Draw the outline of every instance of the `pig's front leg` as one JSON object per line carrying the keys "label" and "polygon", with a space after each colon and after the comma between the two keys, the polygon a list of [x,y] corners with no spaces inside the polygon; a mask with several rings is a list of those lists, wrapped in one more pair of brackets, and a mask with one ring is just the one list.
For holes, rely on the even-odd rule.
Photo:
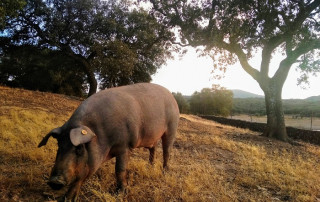
{"label": "pig's front leg", "polygon": [[116,174],[117,186],[116,190],[117,192],[121,191],[125,191],[125,189],[127,185],[127,173],[126,171],[129,158],[129,152],[126,152],[117,156],[116,157],[115,174]]}

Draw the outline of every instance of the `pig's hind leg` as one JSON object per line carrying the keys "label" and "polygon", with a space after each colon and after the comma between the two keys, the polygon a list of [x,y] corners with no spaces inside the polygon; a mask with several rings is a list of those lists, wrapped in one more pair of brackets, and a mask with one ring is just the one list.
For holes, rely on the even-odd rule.
{"label": "pig's hind leg", "polygon": [[168,170],[169,169],[168,164],[170,153],[175,139],[176,131],[176,127],[169,127],[167,131],[166,131],[162,137],[163,156],[163,168],[164,170]]}
{"label": "pig's hind leg", "polygon": [[155,154],[155,150],[156,150],[155,146],[150,148],[149,149],[150,154],[149,157],[149,162],[152,166],[154,164]]}

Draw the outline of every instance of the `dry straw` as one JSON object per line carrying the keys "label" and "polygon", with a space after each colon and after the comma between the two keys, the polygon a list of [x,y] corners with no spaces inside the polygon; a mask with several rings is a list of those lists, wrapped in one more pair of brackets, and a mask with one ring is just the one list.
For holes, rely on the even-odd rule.
{"label": "dry straw", "polygon": [[[115,194],[114,160],[107,161],[96,175],[89,179],[81,189],[80,201],[279,201],[287,200],[294,201],[315,201],[320,200],[320,148],[306,143],[296,146],[264,138],[251,131],[222,125],[193,116],[187,115],[182,115],[177,136],[170,161],[170,170],[165,172],[162,169],[162,155],[161,146],[157,147],[155,164],[152,166],[148,164],[148,149],[137,149],[133,151],[128,167],[128,176],[129,186],[126,194]],[[37,145],[43,136],[53,128],[63,124],[78,105],[79,101],[57,95],[18,90],[1,87],[0,92],[0,197],[1,201],[35,201],[54,200],[60,193],[54,192],[45,184],[53,164],[57,147],[55,140],[50,140],[45,148],[38,149]]]}

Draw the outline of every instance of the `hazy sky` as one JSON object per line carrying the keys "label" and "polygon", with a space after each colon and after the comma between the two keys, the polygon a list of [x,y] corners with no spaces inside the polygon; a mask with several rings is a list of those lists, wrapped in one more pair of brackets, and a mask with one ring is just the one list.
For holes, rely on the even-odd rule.
{"label": "hazy sky", "polygon": [[[152,83],[160,84],[173,92],[180,92],[184,95],[190,95],[196,91],[201,91],[202,88],[210,88],[214,82],[228,89],[238,89],[261,95],[263,95],[263,91],[260,88],[257,82],[253,79],[241,68],[239,63],[228,68],[224,78],[220,80],[213,80],[211,72],[213,69],[213,63],[210,57],[198,57],[194,49],[189,49],[188,53],[180,60],[178,57],[174,60],[170,60],[160,69],[157,72],[152,78],[153,79]],[[301,98],[307,98],[307,97],[320,95],[320,75],[310,78],[310,88],[304,89],[297,85],[297,79],[300,74],[296,71],[294,65],[290,71],[287,79],[283,88],[282,99]],[[278,67],[280,59],[275,58],[271,63],[271,67]],[[250,62],[251,65],[258,64],[260,63],[258,56],[256,59]],[[271,71],[272,75],[276,69],[274,68]]]}

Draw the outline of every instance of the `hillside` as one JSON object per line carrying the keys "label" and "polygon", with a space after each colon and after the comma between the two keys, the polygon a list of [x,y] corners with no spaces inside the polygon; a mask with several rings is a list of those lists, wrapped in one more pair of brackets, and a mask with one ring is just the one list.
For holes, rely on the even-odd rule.
{"label": "hillside", "polygon": [[[264,98],[264,96],[256,94],[241,90],[237,89],[233,89],[231,90],[233,93],[233,98]],[[183,96],[188,102],[191,98],[191,95],[183,95]]]}
{"label": "hillside", "polygon": [[[320,103],[317,96],[313,97],[312,97],[305,99],[284,99],[283,102],[283,109],[285,114],[300,115],[304,116],[305,117],[310,117],[311,113],[314,116],[320,117]],[[232,110],[234,114],[248,114],[265,115],[266,113],[265,101],[264,98],[234,98],[233,101],[233,108]]]}
{"label": "hillside", "polygon": [[320,95],[318,96],[313,96],[306,98],[306,100],[313,101],[320,101]]}
{"label": "hillside", "polygon": [[237,89],[230,90],[233,92],[233,97],[236,98],[263,98],[264,96],[256,94],[241,90]]}
{"label": "hillside", "polygon": [[[137,149],[132,152],[129,164],[128,175],[129,185],[127,194],[115,194],[114,159],[106,162],[97,175],[90,178],[81,189],[80,201],[320,201],[320,176],[319,169],[320,147],[301,142],[299,146],[295,146],[262,137],[257,133],[244,129],[240,129],[220,124],[189,115],[181,115],[177,137],[170,162],[170,170],[164,173],[161,167],[162,163],[161,146],[156,150],[156,161],[154,166],[148,165],[148,151],[144,149]],[[46,183],[55,158],[56,148],[56,141],[51,139],[45,147],[37,149],[37,144],[48,131],[64,123],[81,101],[66,96],[0,87],[0,201],[52,201],[60,194],[52,191]]]}

